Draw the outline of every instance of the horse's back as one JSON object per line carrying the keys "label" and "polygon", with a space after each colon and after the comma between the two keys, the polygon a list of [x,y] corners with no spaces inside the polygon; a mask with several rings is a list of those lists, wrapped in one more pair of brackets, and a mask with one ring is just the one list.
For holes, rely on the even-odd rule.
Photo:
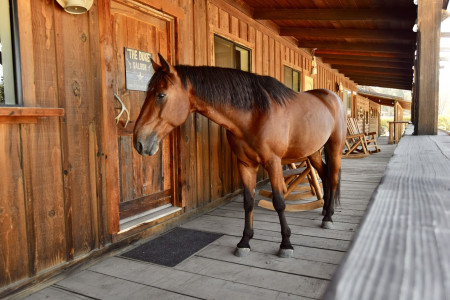
{"label": "horse's back", "polygon": [[342,102],[338,96],[331,91],[324,89],[316,89],[298,94],[296,99],[286,106],[286,112],[290,120],[290,136],[289,149],[286,154],[290,158],[296,150],[303,155],[309,155],[321,148],[330,138],[333,135],[342,136],[343,132],[345,136],[345,114]]}

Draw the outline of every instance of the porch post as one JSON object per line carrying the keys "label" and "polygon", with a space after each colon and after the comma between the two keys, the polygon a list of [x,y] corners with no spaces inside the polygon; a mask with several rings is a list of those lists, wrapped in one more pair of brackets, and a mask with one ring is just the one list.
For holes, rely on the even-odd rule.
{"label": "porch post", "polygon": [[439,89],[439,63],[440,41],[440,28],[443,0],[418,0],[418,36],[418,65],[417,88],[416,103],[415,134],[422,135],[437,135],[438,111]]}

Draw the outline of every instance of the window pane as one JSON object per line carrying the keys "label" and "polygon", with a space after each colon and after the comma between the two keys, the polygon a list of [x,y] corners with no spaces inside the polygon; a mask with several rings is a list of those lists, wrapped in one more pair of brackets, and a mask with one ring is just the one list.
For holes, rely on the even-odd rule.
{"label": "window pane", "polygon": [[16,104],[15,89],[14,76],[13,53],[11,30],[10,15],[10,10],[9,1],[4,1],[0,1],[0,104]]}
{"label": "window pane", "polygon": [[215,65],[219,67],[234,68],[233,56],[234,52],[234,44],[217,36],[214,37],[215,59]]}
{"label": "window pane", "polygon": [[250,70],[250,51],[246,49],[236,46],[236,56],[235,54],[236,60],[236,69],[249,72]]}
{"label": "window pane", "polygon": [[351,91],[344,90],[344,103],[347,111],[347,115],[350,116],[351,114]]}
{"label": "window pane", "polygon": [[299,78],[299,72],[295,71],[293,71],[293,85],[292,89],[295,91],[299,92],[300,91]]}
{"label": "window pane", "polygon": [[292,88],[293,88],[293,78],[292,69],[288,67],[284,66],[284,83],[287,87]]}

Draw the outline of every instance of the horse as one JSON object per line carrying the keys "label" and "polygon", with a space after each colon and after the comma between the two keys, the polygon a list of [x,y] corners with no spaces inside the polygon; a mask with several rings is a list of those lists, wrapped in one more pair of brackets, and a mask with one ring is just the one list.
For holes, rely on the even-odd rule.
{"label": "horse", "polygon": [[[235,256],[247,256],[250,251],[250,241],[253,236],[253,215],[257,170],[259,165],[263,166],[268,173],[272,189],[272,202],[280,220],[282,241],[278,253],[279,257],[291,257],[293,249],[290,239],[291,231],[286,221],[284,195],[286,188],[283,178],[282,164],[296,162],[299,158],[308,157],[322,180],[324,191],[324,200],[322,228],[331,228],[335,205],[339,203],[341,158],[346,136],[346,113],[341,99],[334,92],[324,89],[318,89],[300,93],[293,91],[274,78],[233,69],[203,66],[170,65],[159,53],[160,65],[152,60],[154,73],[149,82],[146,98],[136,121],[133,133],[133,145],[140,155],[153,155],[158,152],[160,141],[175,128],[183,124],[192,112],[200,113],[226,129],[227,140],[238,161],[238,168],[243,186],[245,225],[242,237],[235,251]],[[320,151],[323,147],[325,162]]]}

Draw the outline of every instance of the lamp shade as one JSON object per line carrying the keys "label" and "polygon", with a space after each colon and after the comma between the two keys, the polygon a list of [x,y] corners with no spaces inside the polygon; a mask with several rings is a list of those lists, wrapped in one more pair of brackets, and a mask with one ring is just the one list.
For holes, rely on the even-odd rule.
{"label": "lamp shade", "polygon": [[93,3],[93,0],[57,0],[58,3],[63,7],[66,12],[73,14],[82,14],[87,12],[91,7]]}

